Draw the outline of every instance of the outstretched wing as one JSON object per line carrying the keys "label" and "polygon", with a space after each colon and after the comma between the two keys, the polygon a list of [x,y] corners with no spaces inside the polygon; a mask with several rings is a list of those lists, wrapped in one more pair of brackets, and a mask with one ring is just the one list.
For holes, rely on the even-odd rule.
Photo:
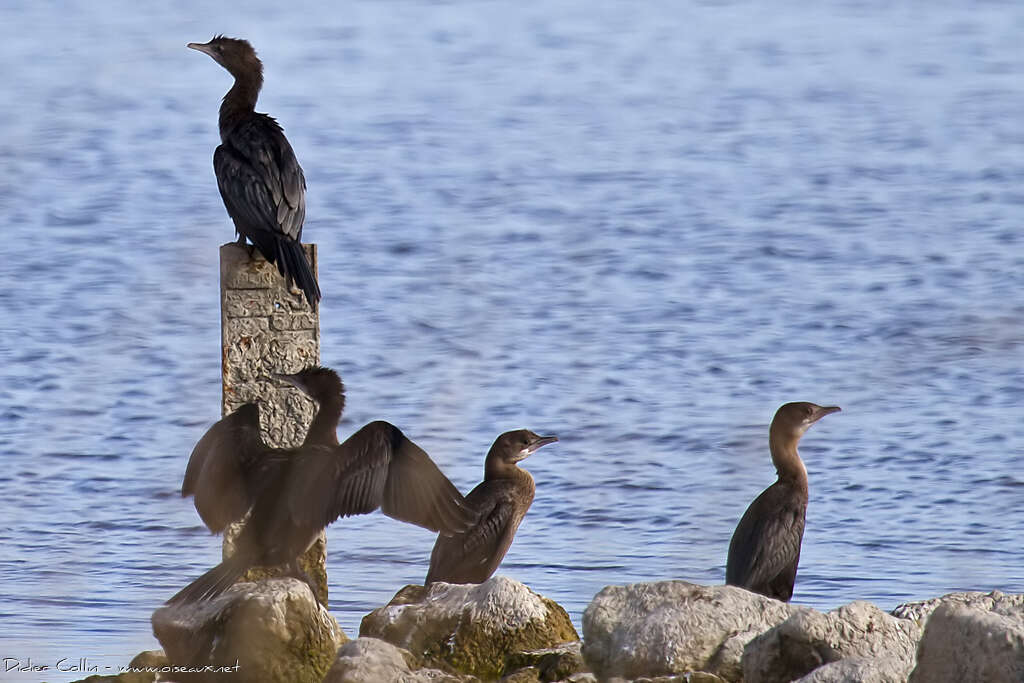
{"label": "outstretched wing", "polygon": [[370,423],[384,425],[392,431],[393,453],[384,487],[381,509],[388,516],[444,534],[450,534],[464,531],[477,522],[477,514],[467,507],[464,497],[423,450],[393,426],[387,423]]}
{"label": "outstretched wing", "polygon": [[289,508],[296,523],[325,526],[340,517],[368,513],[378,508],[391,517],[436,531],[450,533],[467,528],[477,517],[465,507],[463,497],[427,455],[395,426],[383,421],[375,421],[364,426],[338,447],[303,453],[303,465],[294,468],[293,480],[289,483]]}
{"label": "outstretched wing", "polygon": [[214,424],[198,442],[191,453],[182,485],[182,497],[193,496],[196,509],[206,526],[213,532],[219,533],[230,523],[243,517],[251,506],[255,495],[250,474],[253,463],[259,462],[269,450],[260,437],[258,407],[254,404],[245,404],[231,414]]}
{"label": "outstretched wing", "polygon": [[238,125],[215,151],[214,166],[219,188],[226,207],[241,232],[250,238],[270,258],[262,243],[272,235],[283,236],[300,243],[305,213],[305,178],[292,149],[279,125],[271,117],[261,114],[247,119]]}
{"label": "outstretched wing", "polygon": [[767,489],[747,508],[731,539],[727,563],[727,583],[784,600],[791,597],[800,551],[805,519],[805,503],[794,502],[785,486],[777,483]]}
{"label": "outstretched wing", "polygon": [[430,565],[425,583],[440,581],[452,583],[479,583],[488,579],[501,563],[513,540],[518,524],[514,493],[509,490],[509,482],[500,480],[483,481],[467,497],[467,502],[479,515],[478,523],[466,531],[452,536],[439,536],[432,551]]}

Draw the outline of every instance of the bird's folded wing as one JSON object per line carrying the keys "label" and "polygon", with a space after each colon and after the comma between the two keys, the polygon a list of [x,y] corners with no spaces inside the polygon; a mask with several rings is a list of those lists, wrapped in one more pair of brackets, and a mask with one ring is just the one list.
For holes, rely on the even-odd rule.
{"label": "bird's folded wing", "polygon": [[305,211],[305,182],[303,173],[288,142],[274,120],[266,116],[248,120],[233,131],[225,142],[215,150],[214,166],[222,196],[231,216],[253,230],[263,230],[295,240],[300,240]]}
{"label": "bird's folded wing", "polygon": [[746,524],[741,524],[740,535],[733,544],[735,556],[730,558],[732,578],[739,586],[758,586],[772,580],[795,563],[799,556],[803,530],[803,517],[795,512],[788,509],[775,514],[756,515]]}
{"label": "bird's folded wing", "polygon": [[[439,536],[432,551],[430,567],[428,573],[428,581],[460,582],[478,580],[481,575],[493,573],[493,568],[480,569],[482,565],[498,565],[511,544],[514,533],[511,527],[515,506],[503,503],[499,492],[488,490],[501,482],[482,482],[471,495],[470,502],[479,516],[478,523],[465,531],[448,537]],[[476,499],[484,503],[479,503],[473,504]]]}

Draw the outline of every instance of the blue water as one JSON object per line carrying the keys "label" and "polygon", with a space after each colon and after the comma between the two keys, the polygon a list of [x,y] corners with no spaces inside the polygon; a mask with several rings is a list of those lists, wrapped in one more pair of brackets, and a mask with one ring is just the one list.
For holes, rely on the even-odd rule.
{"label": "blue water", "polygon": [[[220,32],[250,38],[267,64],[260,108],[282,121],[309,180],[306,238],[321,245],[322,361],[340,370],[350,391],[342,437],[373,418],[390,419],[425,447],[461,489],[480,481],[483,455],[498,432],[523,426],[562,438],[527,462],[538,483],[536,500],[500,570],[565,605],[577,624],[591,597],[604,585],[673,578],[720,584],[730,533],[747,504],[774,476],[767,452],[767,424],[780,403],[805,399],[844,407],[814,427],[801,443],[812,492],[795,602],[827,609],[861,597],[885,607],[961,589],[1024,591],[1024,65],[1024,6],[1014,2],[940,3],[818,2],[446,2],[258,3],[244,11],[191,2],[141,9],[138,2],[0,3],[0,220],[0,459],[0,656],[53,667],[61,657],[114,666],[157,644],[148,626],[151,610],[220,557],[220,546],[177,492],[191,446],[219,415],[218,245],[234,237],[211,175],[217,107],[231,81],[225,71],[184,44]],[[351,636],[363,615],[424,575],[433,537],[377,514],[336,524],[328,533],[331,610]],[[49,671],[23,680],[68,680],[83,676]]]}

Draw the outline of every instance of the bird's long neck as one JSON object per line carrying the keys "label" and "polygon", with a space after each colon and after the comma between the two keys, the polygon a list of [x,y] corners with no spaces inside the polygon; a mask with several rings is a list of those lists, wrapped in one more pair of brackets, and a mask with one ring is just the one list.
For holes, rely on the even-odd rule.
{"label": "bird's long neck", "polygon": [[533,479],[529,472],[519,467],[517,464],[508,462],[502,458],[497,456],[493,457],[489,456],[485,461],[485,467],[484,480],[511,479],[526,484],[533,485]]}
{"label": "bird's long neck", "polygon": [[253,113],[262,85],[262,73],[256,72],[236,75],[234,84],[223,99],[219,114],[219,130],[223,142],[238,123],[242,120]]}
{"label": "bird's long neck", "polygon": [[327,445],[338,445],[337,429],[344,406],[344,398],[338,395],[323,397],[317,397],[318,408],[306,436],[305,443],[313,443]]}
{"label": "bird's long neck", "polygon": [[783,434],[773,428],[770,432],[770,450],[773,463],[776,469],[780,481],[785,482],[806,493],[808,489],[808,479],[806,469],[798,453],[797,448],[799,437],[795,437],[791,434]]}

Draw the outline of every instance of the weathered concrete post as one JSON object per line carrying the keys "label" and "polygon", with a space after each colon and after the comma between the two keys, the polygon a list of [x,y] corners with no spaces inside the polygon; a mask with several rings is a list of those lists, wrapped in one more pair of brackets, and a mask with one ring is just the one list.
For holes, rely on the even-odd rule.
{"label": "weathered concrete post", "polygon": [[[270,379],[271,372],[291,373],[311,364],[319,364],[320,352],[319,314],[311,309],[301,293],[289,290],[276,267],[268,263],[256,249],[250,258],[249,249],[232,242],[220,247],[222,342],[222,414],[227,415],[243,403],[259,402],[262,432],[266,444],[276,447],[294,447],[301,443],[312,419],[314,404],[298,391],[278,385]],[[318,588],[318,597],[327,604],[327,583],[325,565],[325,538],[323,533],[302,559],[301,564]],[[233,542],[241,525],[236,525],[225,533],[224,557],[233,553]],[[281,571],[256,569],[246,575],[247,580],[279,575]],[[318,273],[316,245],[304,245],[314,274]]]}

